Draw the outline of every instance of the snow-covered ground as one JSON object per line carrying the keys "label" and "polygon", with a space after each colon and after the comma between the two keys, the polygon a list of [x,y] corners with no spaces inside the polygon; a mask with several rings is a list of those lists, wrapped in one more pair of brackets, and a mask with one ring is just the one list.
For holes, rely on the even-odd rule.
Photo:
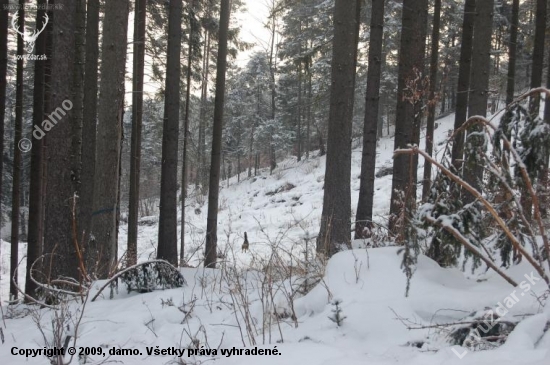
{"label": "snow-covered ground", "polygon": [[[79,360],[75,358],[72,363],[98,364],[107,361],[129,364],[201,364],[211,360],[221,364],[295,364],[299,365],[366,364],[405,364],[420,365],[451,364],[550,365],[550,330],[543,336],[543,327],[550,318],[549,306],[544,310],[536,299],[546,288],[542,281],[531,275],[532,269],[524,262],[508,270],[508,274],[519,282],[525,281],[530,286],[514,288],[492,271],[467,276],[457,269],[443,269],[430,259],[421,256],[412,280],[409,298],[405,296],[406,278],[400,267],[401,259],[395,247],[361,248],[361,242],[353,242],[356,249],[337,254],[328,263],[320,281],[305,297],[297,293],[298,276],[281,282],[267,280],[262,266],[276,253],[299,273],[298,260],[305,260],[305,248],[313,249],[322,208],[325,157],[314,157],[298,162],[292,158],[281,162],[273,175],[263,169],[260,176],[248,179],[241,173],[241,183],[234,177],[221,188],[218,242],[227,262],[219,269],[187,268],[181,270],[188,284],[183,288],[142,294],[126,292],[123,286],[109,300],[109,289],[94,302],[87,301],[78,330],[77,347],[93,347],[95,354]],[[45,338],[51,341],[53,312],[48,309],[7,308],[4,304],[5,325],[0,353],[0,364],[49,363],[43,355],[32,358],[12,354],[13,349],[39,349],[45,346]],[[460,321],[474,311],[499,308],[506,302],[509,308],[503,319],[514,321],[527,317],[511,334],[506,344],[494,351],[474,351],[449,345],[447,327],[435,325]],[[188,255],[193,266],[201,259],[206,221],[206,205],[193,199],[186,212]],[[149,217],[140,227],[139,253],[141,262],[154,256],[158,231],[155,217]],[[378,221],[383,222],[388,213],[391,179],[390,175],[375,179],[375,213]],[[186,349],[197,345],[206,349],[216,349],[217,355],[189,357],[187,350],[181,358],[171,354],[155,356],[153,351],[171,348]],[[354,148],[352,159],[352,200],[354,213],[358,196],[361,148]],[[377,168],[391,166],[393,142],[390,138],[382,138],[378,147]],[[437,121],[435,149],[440,151],[453,123],[454,114]],[[5,301],[8,289],[9,243],[2,242],[1,298]],[[277,355],[226,355],[225,349],[245,348],[277,349]],[[83,306],[75,302],[69,309],[68,333],[75,333],[74,322]],[[335,298],[341,301],[342,315],[346,317],[340,327],[332,321]],[[108,356],[109,349],[132,349],[137,354],[125,356]],[[246,230],[250,243],[250,251],[245,253],[239,249]],[[121,256],[126,242],[126,226],[120,229]],[[94,283],[94,293],[103,282]],[[243,270],[237,272],[230,269],[235,266]],[[20,270],[20,283],[25,277]],[[420,159],[419,174],[424,162]]]}

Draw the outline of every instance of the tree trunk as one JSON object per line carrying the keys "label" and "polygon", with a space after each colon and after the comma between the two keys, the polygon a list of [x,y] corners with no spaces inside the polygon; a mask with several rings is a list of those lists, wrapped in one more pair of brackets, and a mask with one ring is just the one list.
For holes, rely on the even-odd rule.
{"label": "tree trunk", "polygon": [[[11,299],[17,299],[18,293],[16,286],[18,279],[18,275],[16,269],[18,265],[19,235],[21,192],[22,147],[23,115],[23,85],[24,60],[22,58],[17,60],[16,73],[16,95],[14,136],[13,147],[13,161],[12,194],[11,231],[10,279],[10,295]],[[19,0],[18,21],[18,30],[25,33],[25,0]],[[21,35],[17,35],[17,55],[23,56],[25,52],[24,45],[24,39]]]}
{"label": "tree trunk", "polygon": [[122,131],[121,131],[124,103],[124,92],[126,49],[127,39],[128,15],[128,0],[106,1],[103,33],[100,92],[99,96],[94,193],[94,207],[92,215],[92,233],[95,241],[88,254],[92,256],[93,261],[98,263],[97,274],[98,278],[106,278],[113,269],[117,259],[117,215],[120,155]]}
{"label": "tree trunk", "polygon": [[329,115],[327,149],[327,158],[325,178],[323,207],[320,231],[317,238],[316,249],[318,253],[323,254],[329,257],[336,253],[344,247],[350,247],[351,207],[351,193],[350,189],[351,171],[351,140],[356,68],[358,34],[359,36],[361,1],[336,0],[334,7],[334,33],[333,44],[330,106]]}
{"label": "tree trunk", "polygon": [[[491,43],[494,0],[477,1],[474,28],[474,35],[472,53],[472,65],[476,65],[472,69],[471,75],[470,92],[468,107],[468,117],[479,115],[485,117],[487,112],[488,93],[491,61]],[[478,124],[471,127],[468,136],[466,145],[468,150],[464,174],[466,182],[479,191],[483,190],[482,189],[483,167],[479,158],[479,153],[483,146],[483,137],[480,137],[473,133],[482,132],[482,126]],[[473,197],[470,193],[465,198],[466,202],[473,202]]]}
{"label": "tree trunk", "polygon": [[206,177],[206,156],[205,145],[206,123],[206,107],[208,92],[209,66],[209,60],[211,45],[211,36],[207,29],[205,37],[206,39],[203,56],[203,77],[201,91],[201,103],[199,121],[199,130],[198,153],[198,172],[197,176],[198,182],[201,186],[201,190],[203,194],[205,193]]}
{"label": "tree trunk", "polygon": [[178,259],[177,219],[177,176],[178,154],[179,117],[180,105],[180,76],[181,66],[180,62],[181,44],[181,24],[182,0],[171,0],[169,7],[168,40],[168,48],[166,72],[165,101],[165,106],[163,128],[162,160],[160,207],[158,245],[157,258],[166,260],[176,266]]}
{"label": "tree trunk", "polygon": [[310,131],[312,111],[312,76],[310,68],[311,59],[307,59],[305,63],[307,79],[308,83],[307,90],[307,104],[306,127],[306,136],[305,147],[306,159],[309,159],[310,147],[310,136],[311,132]]}
{"label": "tree trunk", "polygon": [[[100,0],[88,0],[87,6],[85,60],[84,92],[82,130],[83,137],[82,144],[82,164],[80,193],[80,230],[84,232],[83,245],[87,246],[89,242],[93,204],[96,148],[98,87],[99,34],[99,24]],[[86,257],[87,267],[91,268],[95,263]]]}
{"label": "tree trunk", "polygon": [[[276,23],[276,19],[275,2],[273,2],[271,12],[272,10],[271,18],[272,22],[269,63],[270,73],[271,99],[271,115],[272,123],[275,123],[276,113],[276,81],[275,77],[276,69],[275,59],[276,59],[275,51]],[[274,169],[277,167],[275,149],[273,138],[273,132],[269,134],[270,144],[269,148],[270,164],[270,174],[272,174]]]}
{"label": "tree trunk", "polygon": [[297,113],[298,111],[297,118],[297,162],[301,161],[302,149],[301,121],[302,117],[302,65],[300,60],[298,67],[298,100]]}
{"label": "tree trunk", "polygon": [[512,9],[512,15],[510,27],[509,55],[509,57],[507,80],[506,105],[508,105],[514,100],[515,86],[516,60],[517,46],[519,14],[519,0],[513,0]]}
{"label": "tree trunk", "polygon": [[[437,103],[436,97],[437,73],[439,58],[440,21],[441,9],[441,0],[435,0],[434,9],[434,15],[432,29],[431,59],[430,62],[430,85],[428,105],[428,112],[426,136],[426,151],[431,157],[433,152],[433,143],[436,105]],[[422,199],[425,201],[428,197],[431,185],[431,163],[427,160],[425,160],[424,167]]]}
{"label": "tree trunk", "polygon": [[372,7],[370,30],[366,99],[365,104],[365,113],[363,133],[363,147],[361,165],[360,187],[355,226],[355,239],[361,239],[369,237],[369,231],[372,227],[373,201],[374,189],[376,154],[377,134],[379,115],[381,70],[382,62],[382,53],[384,18],[384,0],[373,0]]}
{"label": "tree trunk", "polygon": [[[546,122],[546,123],[550,123],[550,97],[546,96],[545,101],[545,109],[544,118]],[[547,73],[547,79],[546,86],[549,90],[550,88],[550,51],[549,54],[548,64]]]}
{"label": "tree trunk", "polygon": [[[394,149],[405,148],[410,144],[418,146],[422,101],[422,95],[425,91],[421,82],[424,76],[424,63],[427,20],[427,0],[403,0],[403,8],[408,10],[403,12],[402,21],[402,32],[399,56],[398,84]],[[402,233],[407,222],[399,218],[405,211],[405,220],[414,208],[416,196],[417,169],[418,159],[403,155],[394,157],[389,229],[395,234]],[[414,90],[410,90],[407,83],[413,83]]]}
{"label": "tree trunk", "polygon": [[[46,30],[46,55],[44,85],[44,118],[46,118],[46,113],[51,110],[52,94],[52,85],[51,81],[52,69],[53,39],[53,22],[49,20]],[[41,190],[42,188],[42,213],[42,222],[38,236],[40,239],[39,245],[44,252],[45,214],[46,208],[45,199],[47,192],[47,180],[48,172],[47,168],[48,164],[47,154],[48,148],[48,139],[46,135],[42,140],[42,175],[41,179],[42,183]],[[54,19],[54,10],[48,10],[49,19]],[[49,0],[48,5],[54,5],[54,0]],[[37,268],[44,270],[43,266],[38,265]]]}
{"label": "tree trunk", "polygon": [[[33,148],[31,154],[30,188],[28,226],[27,265],[25,287],[25,293],[31,297],[36,297],[35,291],[37,287],[35,283],[30,279],[30,270],[31,266],[41,255],[42,249],[41,245],[44,219],[43,212],[43,139],[46,136],[40,136],[41,124],[44,118],[45,69],[46,65],[44,61],[35,61],[34,72],[33,109],[33,131],[39,139],[33,136]],[[36,29],[39,30],[46,14],[46,10],[42,8],[46,3],[46,0],[39,0],[36,18]],[[41,55],[46,54],[46,44],[47,36],[38,37],[35,44],[35,55]]]}
{"label": "tree trunk", "polygon": [[54,255],[46,258],[54,260],[55,265],[45,271],[50,280],[63,276],[80,280],[82,274],[78,269],[78,260],[73,239],[72,228],[73,217],[72,212],[76,191],[76,179],[73,162],[71,155],[73,151],[73,124],[76,124],[73,99],[75,88],[75,53],[77,4],[71,0],[56,0],[56,9],[49,21],[53,21],[52,42],[51,70],[49,74],[50,96],[46,113],[52,113],[46,116],[55,124],[45,128],[42,122],[43,129],[48,132],[45,160],[47,164],[46,174],[47,192],[44,196],[45,202],[44,241],[44,253]]}
{"label": "tree trunk", "polygon": [[196,0],[189,1],[190,32],[188,42],[188,54],[186,80],[185,112],[184,119],[184,128],[183,132],[184,136],[183,141],[182,165],[181,188],[181,215],[180,258],[179,263],[181,268],[184,263],[185,233],[185,205],[187,196],[188,174],[187,152],[189,147],[189,124],[190,102],[191,81],[193,52],[193,43],[197,30],[197,26],[195,16]]}
{"label": "tree trunk", "polygon": [[[542,86],[545,38],[546,26],[547,0],[537,0],[535,23],[535,32],[533,52],[532,67],[530,86],[532,88],[536,88]],[[533,119],[539,115],[540,103],[540,94],[537,94],[530,97],[530,114]]]}
{"label": "tree trunk", "polygon": [[[459,129],[466,120],[468,112],[468,99],[470,87],[470,78],[472,55],[473,32],[476,6],[476,0],[465,0],[464,13],[462,31],[462,41],[460,54],[458,82],[456,96],[455,113],[454,130]],[[462,168],[464,155],[464,133],[459,133],[454,140],[452,150],[452,159],[454,167],[458,171]]]}
{"label": "tree trunk", "polygon": [[127,256],[127,262],[128,266],[137,264],[137,249],[140,187],[141,144],[141,140],[143,113],[143,96],[145,41],[146,15],[147,0],[136,0],[135,5],[133,59],[132,112],[132,131],[131,140],[130,163],[129,200],[128,227]]}
{"label": "tree trunk", "polygon": [[253,163],[252,159],[253,153],[254,141],[255,125],[255,121],[253,117],[251,120],[251,128],[249,140],[248,161],[248,177],[250,178],[252,173],[252,169]]}
{"label": "tree trunk", "polygon": [[[72,176],[71,176],[77,197],[80,197],[82,156],[82,142],[84,81],[85,53],[86,11],[86,0],[75,0],[76,13],[75,18],[75,37],[73,49],[75,54],[74,63],[74,70],[72,84],[72,93],[71,100],[74,104],[73,109],[73,120],[71,124],[71,153],[70,155]],[[77,230],[79,240],[81,231]]]}
{"label": "tree trunk", "polygon": [[227,61],[227,51],[228,33],[230,13],[230,0],[221,0],[221,6],[219,28],[219,36],[217,66],[216,86],[214,112],[213,133],[211,159],[209,191],[206,241],[205,252],[205,267],[215,268],[217,257],[217,235],[218,213],[220,161],[222,143],[222,135],[225,93],[225,85]]}
{"label": "tree trunk", "polygon": [[[4,122],[5,116],[6,94],[7,81],[6,77],[7,73],[8,55],[7,38],[8,40],[8,11],[0,11],[0,151],[4,150]],[[2,182],[4,177],[3,168],[3,152],[0,155],[0,198],[2,195]],[[9,5],[9,0],[0,0],[0,5],[3,9]],[[2,220],[3,215],[2,210],[2,206],[0,203],[0,234],[1,236]],[[0,272],[2,271],[0,262]],[[1,247],[0,249],[0,255],[1,253]]]}

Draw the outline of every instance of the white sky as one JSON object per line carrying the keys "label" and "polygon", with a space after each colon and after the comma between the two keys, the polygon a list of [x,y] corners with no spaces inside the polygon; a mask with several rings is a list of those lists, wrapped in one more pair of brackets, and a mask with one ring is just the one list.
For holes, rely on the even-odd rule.
{"label": "white sky", "polygon": [[236,15],[241,25],[241,39],[247,42],[257,44],[254,48],[249,51],[239,53],[237,59],[239,66],[244,66],[248,60],[251,53],[257,50],[263,49],[269,41],[270,37],[270,32],[262,24],[267,21],[268,11],[267,0],[245,0],[247,10],[243,13]]}

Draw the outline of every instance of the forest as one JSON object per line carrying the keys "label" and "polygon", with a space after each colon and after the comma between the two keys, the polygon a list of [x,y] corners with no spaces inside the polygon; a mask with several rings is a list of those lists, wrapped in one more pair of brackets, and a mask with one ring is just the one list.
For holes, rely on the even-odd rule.
{"label": "forest", "polygon": [[447,364],[550,364],[550,1],[539,0],[0,0],[0,342],[0,363],[100,364],[114,362],[133,364],[276,363]]}

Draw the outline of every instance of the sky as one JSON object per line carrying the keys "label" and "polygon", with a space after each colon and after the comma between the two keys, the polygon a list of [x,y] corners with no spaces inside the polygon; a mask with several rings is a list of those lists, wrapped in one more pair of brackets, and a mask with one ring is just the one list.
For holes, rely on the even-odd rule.
{"label": "sky", "polygon": [[245,0],[247,10],[238,15],[239,22],[242,26],[241,31],[241,39],[247,42],[257,44],[257,45],[250,50],[245,52],[240,52],[237,58],[238,63],[240,66],[244,66],[248,60],[251,54],[255,51],[262,50],[262,47],[258,44],[263,44],[264,46],[269,42],[270,34],[268,30],[264,28],[263,23],[267,20],[268,12],[267,0]]}

